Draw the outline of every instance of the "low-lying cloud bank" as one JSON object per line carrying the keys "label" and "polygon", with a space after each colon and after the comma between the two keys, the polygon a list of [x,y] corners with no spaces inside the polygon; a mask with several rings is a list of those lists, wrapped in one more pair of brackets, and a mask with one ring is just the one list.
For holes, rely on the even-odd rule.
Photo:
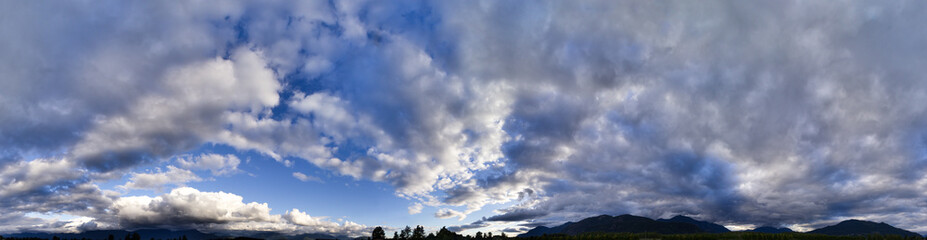
{"label": "low-lying cloud bank", "polygon": [[[289,166],[297,158],[337,174],[392,184],[398,195],[416,201],[408,213],[420,213],[422,205],[437,207],[434,217],[462,219],[489,204],[517,203],[486,222],[526,224],[572,220],[596,214],[630,213],[654,218],[685,214],[725,224],[820,226],[826,222],[850,217],[890,222],[899,227],[927,233],[927,176],[927,81],[923,81],[927,36],[924,1],[862,2],[638,2],[608,1],[512,3],[508,2],[237,2],[67,2],[56,4],[26,1],[0,3],[0,73],[0,204],[0,225],[51,228],[27,212],[66,214],[91,218],[100,226],[142,225],[163,219],[214,229],[249,227],[297,231],[313,218],[265,213],[267,205],[246,203],[228,193],[204,193],[182,187],[157,197],[121,197],[96,185],[128,174],[135,177],[126,189],[195,181],[184,170],[206,169],[217,175],[232,174],[240,159],[218,155],[184,161],[162,172],[138,173],[138,169],[178,157],[206,143],[258,152]],[[223,204],[230,209],[188,214],[184,199],[201,198]],[[346,222],[336,226],[311,225],[315,228],[351,232],[355,226]],[[162,174],[179,174],[181,181],[165,181]]]}
{"label": "low-lying cloud bank", "polygon": [[197,229],[203,231],[219,233],[228,232],[252,232],[269,231],[290,234],[318,233],[337,235],[360,236],[368,234],[372,228],[346,220],[332,220],[325,217],[314,217],[297,209],[293,209],[283,214],[270,214],[271,209],[267,203],[244,202],[242,197],[231,193],[219,192],[204,192],[188,187],[180,187],[157,197],[141,196],[102,197],[110,200],[108,205],[100,205],[89,208],[97,211],[81,214],[93,217],[81,217],[69,219],[30,216],[21,212],[4,212],[4,218],[0,220],[5,225],[0,230],[4,232],[24,232],[31,231],[54,232],[79,232],[93,230],[116,229]]}

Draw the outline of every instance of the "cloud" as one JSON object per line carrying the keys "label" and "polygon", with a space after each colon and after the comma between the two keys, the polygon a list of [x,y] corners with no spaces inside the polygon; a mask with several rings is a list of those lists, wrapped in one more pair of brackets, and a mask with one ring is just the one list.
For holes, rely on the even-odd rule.
{"label": "cloud", "polygon": [[537,218],[542,217],[548,214],[547,212],[527,210],[521,209],[516,209],[516,210],[493,216],[486,218],[485,221],[490,221],[507,222],[518,221],[529,220]]}
{"label": "cloud", "polygon": [[423,208],[423,205],[420,203],[414,203],[408,207],[408,213],[411,215],[417,214],[422,212]]}
{"label": "cloud", "polygon": [[152,157],[167,156],[191,149],[216,136],[222,131],[223,117],[228,110],[244,110],[257,111],[274,105],[278,102],[277,90],[281,87],[258,53],[245,49],[235,49],[229,60],[218,58],[202,61],[178,68],[167,70],[164,80],[166,95],[153,94],[142,97],[128,113],[102,119],[83,139],[74,146],[73,154],[89,168],[104,170],[116,169],[143,161]]}
{"label": "cloud", "polygon": [[255,202],[245,203],[242,197],[234,194],[222,192],[203,192],[189,187],[175,188],[169,193],[155,197],[141,196],[134,196],[122,197],[114,201],[112,208],[120,226],[124,228],[158,227],[177,228],[194,228],[204,230],[245,231],[275,231],[287,234],[315,233],[346,234],[353,236],[358,236],[368,231],[368,227],[348,221],[339,223],[313,216],[295,209],[280,215],[271,214],[268,204]]}
{"label": "cloud", "polygon": [[434,217],[444,219],[456,217],[460,220],[463,220],[466,216],[467,215],[462,212],[447,208],[443,208],[434,213]]}
{"label": "cloud", "polygon": [[198,169],[209,170],[212,174],[217,176],[234,174],[234,173],[239,172],[238,166],[241,162],[237,156],[229,154],[225,155],[213,154],[202,154],[194,157],[192,156],[178,158],[177,161],[178,165],[186,169]]}
{"label": "cloud", "polygon": [[167,166],[168,170],[163,172],[159,171],[154,173],[133,173],[129,180],[126,184],[119,186],[119,188],[128,189],[160,189],[166,185],[173,185],[182,186],[188,182],[203,181],[196,174],[189,170],[179,168],[172,166]]}
{"label": "cloud", "polygon": [[480,220],[467,224],[447,227],[448,230],[455,232],[460,232],[471,229],[483,228],[484,227],[490,226],[490,224],[484,221]]}
{"label": "cloud", "polygon": [[94,216],[103,212],[111,202],[96,185],[92,184],[84,175],[88,173],[79,169],[75,170],[76,163],[67,159],[36,159],[27,162],[23,161],[6,165],[0,168],[0,182],[4,183],[0,188],[0,212],[11,212],[10,214],[30,212],[56,212]]}
{"label": "cloud", "polygon": [[300,172],[294,172],[292,175],[301,181],[306,182],[310,181],[317,182],[323,182],[321,179],[315,176],[309,176],[304,174]]}
{"label": "cloud", "polygon": [[77,233],[78,232],[96,229],[97,225],[92,218],[86,217],[76,217],[65,219],[60,218],[60,216],[38,216],[26,214],[19,212],[5,212],[0,220],[0,233],[35,232]]}
{"label": "cloud", "polygon": [[184,226],[194,224],[220,223],[250,221],[260,222],[273,220],[268,205],[254,202],[248,203],[242,202],[242,197],[233,194],[221,192],[201,192],[192,188],[185,187],[173,189],[170,193],[156,197],[139,196],[127,197],[122,197],[114,201],[113,208],[121,226],[130,228],[146,226],[155,227],[162,225]]}

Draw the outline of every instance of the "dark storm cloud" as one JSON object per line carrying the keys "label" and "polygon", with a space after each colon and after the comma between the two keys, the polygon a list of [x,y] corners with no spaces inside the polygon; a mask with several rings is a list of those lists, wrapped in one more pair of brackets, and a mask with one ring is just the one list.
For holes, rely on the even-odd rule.
{"label": "dark storm cloud", "polygon": [[542,217],[549,213],[541,211],[533,210],[525,210],[519,209],[514,211],[513,211],[502,214],[489,217],[486,218],[485,221],[492,221],[507,222],[528,220],[537,218]]}
{"label": "dark storm cloud", "polygon": [[481,221],[476,221],[469,224],[454,226],[447,227],[447,229],[453,232],[459,232],[467,230],[472,229],[480,228],[489,226],[491,224],[484,222],[486,221],[479,220]]}

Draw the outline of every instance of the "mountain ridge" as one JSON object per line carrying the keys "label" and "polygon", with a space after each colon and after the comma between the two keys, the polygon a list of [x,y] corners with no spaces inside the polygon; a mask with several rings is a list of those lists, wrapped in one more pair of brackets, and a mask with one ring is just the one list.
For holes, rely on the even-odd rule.
{"label": "mountain ridge", "polygon": [[845,235],[859,235],[878,234],[887,235],[891,234],[905,236],[912,236],[923,237],[919,234],[892,226],[883,222],[878,223],[869,221],[850,219],[851,220],[846,220],[834,225],[824,227],[810,231],[809,233],[840,236]]}
{"label": "mountain ridge", "polygon": [[705,232],[710,233],[719,233],[730,232],[730,230],[725,227],[721,225],[710,222],[696,220],[690,217],[678,215],[668,219],[657,219],[657,221],[668,222],[678,222],[689,223],[695,225],[701,229]]}
{"label": "mountain ridge", "polygon": [[593,232],[628,232],[635,233],[652,232],[668,234],[701,233],[703,230],[694,224],[682,222],[663,222],[644,217],[626,214],[617,216],[602,215],[586,218],[576,222],[569,222],[558,226],[552,227],[539,226],[523,234],[517,235],[520,237],[541,236],[545,234],[559,234],[574,235]]}

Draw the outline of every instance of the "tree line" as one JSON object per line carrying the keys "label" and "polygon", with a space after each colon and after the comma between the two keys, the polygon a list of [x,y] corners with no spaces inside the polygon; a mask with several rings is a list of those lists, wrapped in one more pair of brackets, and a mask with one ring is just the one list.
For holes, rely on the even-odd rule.
{"label": "tree line", "polygon": [[425,234],[424,226],[417,225],[414,229],[408,226],[397,232],[394,232],[392,238],[387,238],[385,232],[382,227],[378,226],[373,230],[369,239],[374,240],[384,240],[388,239],[397,240],[478,240],[501,240],[510,238],[503,233],[494,236],[491,232],[484,233],[478,231],[475,236],[468,235],[464,236],[448,230],[446,227],[442,227],[438,232]]}

